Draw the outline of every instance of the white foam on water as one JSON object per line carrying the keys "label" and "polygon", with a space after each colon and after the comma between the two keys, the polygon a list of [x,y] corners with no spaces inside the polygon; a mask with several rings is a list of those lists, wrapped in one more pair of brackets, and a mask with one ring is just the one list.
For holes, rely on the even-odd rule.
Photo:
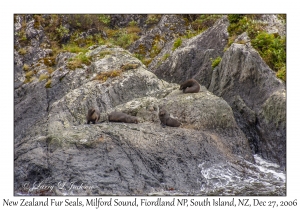
{"label": "white foam on water", "polygon": [[[220,163],[211,165],[204,162],[199,164],[198,167],[201,168],[201,173],[204,178],[205,186],[203,189],[206,192],[214,192],[217,190],[221,190],[223,195],[230,195],[234,194],[239,195],[243,195],[243,193],[250,193],[254,195],[261,193],[273,195],[277,188],[281,188],[280,195],[285,193],[285,189],[286,175],[284,171],[280,169],[279,165],[266,160],[257,155],[254,155],[255,164],[244,160],[242,161],[234,167],[235,164]],[[243,170],[237,170],[236,166],[242,169]]]}
{"label": "white foam on water", "polygon": [[[282,171],[280,171],[279,168],[281,167],[277,164],[273,163],[266,160],[265,160],[259,156],[258,155],[254,155],[254,159],[255,159],[257,165],[255,165],[261,172],[266,173],[270,173],[274,175],[274,176],[279,178],[283,180],[284,182],[286,179],[286,174]],[[273,170],[272,167],[278,170]]]}

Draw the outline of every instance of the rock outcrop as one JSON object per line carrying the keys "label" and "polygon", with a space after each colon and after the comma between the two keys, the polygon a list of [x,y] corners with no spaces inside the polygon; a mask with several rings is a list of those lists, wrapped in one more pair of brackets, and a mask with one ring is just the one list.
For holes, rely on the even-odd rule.
{"label": "rock outcrop", "polygon": [[[286,162],[286,125],[286,107],[285,84],[277,78],[273,70],[268,67],[253,47],[251,46],[249,38],[245,32],[237,38],[234,44],[224,52],[225,47],[228,41],[228,31],[227,33],[228,21],[226,16],[215,23],[215,25],[204,32],[190,39],[183,41],[181,46],[172,51],[173,43],[169,43],[152,62],[148,68],[159,77],[169,82],[181,83],[187,79],[194,78],[202,85],[208,88],[212,93],[225,99],[232,108],[238,124],[249,140],[253,153],[259,153],[265,158],[274,161],[284,167]],[[273,16],[264,15],[263,20],[267,28],[275,28]],[[222,61],[215,69],[211,68],[212,60],[220,56]],[[274,98],[279,99],[278,103],[273,104]],[[272,119],[276,118],[275,123],[270,120],[270,116]],[[282,24],[278,30],[282,30]],[[163,57],[168,53],[169,57]]]}
{"label": "rock outcrop", "polygon": [[[199,188],[199,183],[205,182],[198,165],[205,162],[207,164],[234,162],[243,159],[254,162],[247,139],[236,123],[230,106],[221,98],[214,96],[204,88],[201,92],[194,94],[183,94],[179,89],[179,85],[171,84],[159,79],[152,73],[146,70],[144,65],[126,51],[119,48],[109,48],[101,46],[87,52],[95,59],[92,63],[93,70],[89,78],[84,67],[70,72],[64,64],[51,74],[53,86],[49,88],[43,87],[43,82],[35,81],[21,87],[30,90],[32,94],[27,94],[24,102],[17,97],[15,105],[19,113],[15,128],[15,191],[24,191],[20,183],[46,181],[54,185],[63,180],[97,186],[92,190],[77,190],[69,191],[56,188],[53,194],[73,193],[83,195],[108,195],[145,195],[157,191],[164,191],[170,189],[175,189],[181,192],[190,192]],[[136,116],[140,119],[140,124],[107,123],[107,113],[114,110],[120,111]],[[159,106],[165,106],[172,116],[176,118],[183,124],[182,128],[163,128],[158,121]],[[119,77],[109,78],[105,81],[93,80],[94,76],[102,72],[119,69],[123,64],[133,63],[138,64],[137,68],[124,71]],[[85,116],[90,106],[99,107],[102,123],[91,125],[86,124]],[[25,101],[37,110],[20,109]],[[97,58],[98,53],[108,51],[112,52],[103,58]],[[30,97],[39,97],[34,106]]]}
{"label": "rock outcrop", "polygon": [[136,41],[130,46],[128,50],[133,53],[141,54],[150,59],[151,59],[168,45],[168,43],[172,42],[176,36],[180,35],[184,35],[188,27],[186,25],[184,20],[180,16],[176,15],[163,15],[155,26],[147,31],[145,31],[143,35]]}
{"label": "rock outcrop", "polygon": [[233,109],[236,120],[240,127],[246,135],[252,146],[253,151],[260,154],[265,158],[278,163],[284,168],[286,161],[286,105],[285,84],[277,78],[274,72],[269,68],[256,51],[252,48],[250,43],[242,44],[234,43],[224,54],[220,63],[214,70],[211,84],[209,90],[215,94],[225,99]]}
{"label": "rock outcrop", "polygon": [[[190,39],[183,41],[181,45],[173,51],[173,46],[174,42],[168,44],[152,62],[149,66],[149,69],[159,77],[169,82],[182,83],[190,78],[194,78],[202,85],[208,88],[211,81],[212,73],[211,60],[223,55],[223,51],[228,41],[228,34],[227,29],[229,22],[225,16],[215,23],[215,25],[204,32]],[[166,59],[165,55],[170,55]]]}

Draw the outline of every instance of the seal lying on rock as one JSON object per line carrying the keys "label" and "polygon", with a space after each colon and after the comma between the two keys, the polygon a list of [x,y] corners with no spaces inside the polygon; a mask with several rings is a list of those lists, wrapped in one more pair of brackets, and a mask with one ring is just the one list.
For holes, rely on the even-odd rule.
{"label": "seal lying on rock", "polygon": [[92,108],[91,107],[88,111],[86,118],[87,122],[88,125],[91,121],[94,125],[95,124],[99,121],[100,117],[100,113],[98,109]]}
{"label": "seal lying on rock", "polygon": [[200,84],[194,79],[191,79],[187,80],[183,83],[181,84],[179,89],[184,91],[182,92],[184,93],[198,93],[200,90]]}
{"label": "seal lying on rock", "polygon": [[168,126],[174,127],[178,127],[182,124],[175,119],[170,117],[170,114],[164,109],[160,109],[159,114],[159,118],[161,122],[161,124],[164,128],[167,125]]}
{"label": "seal lying on rock", "polygon": [[137,125],[138,121],[137,117],[136,117],[129,115],[126,114],[121,112],[113,112],[108,115],[108,121],[111,122],[117,122],[132,123],[136,123]]}

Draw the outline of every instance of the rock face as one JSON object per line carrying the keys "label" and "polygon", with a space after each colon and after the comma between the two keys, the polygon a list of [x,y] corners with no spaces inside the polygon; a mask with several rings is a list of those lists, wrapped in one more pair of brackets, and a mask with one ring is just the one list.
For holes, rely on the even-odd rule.
{"label": "rock face", "polygon": [[[181,83],[187,79],[194,78],[202,85],[208,88],[213,93],[225,99],[232,108],[238,124],[249,140],[253,153],[259,153],[265,158],[276,162],[285,168],[286,128],[286,110],[285,84],[276,78],[275,74],[265,63],[256,51],[251,46],[249,37],[244,33],[238,37],[233,45],[224,53],[224,49],[228,40],[228,31],[227,33],[228,22],[227,17],[223,17],[212,27],[197,36],[182,42],[182,45],[173,51],[173,43],[169,43],[151,63],[148,68],[158,76],[158,77],[170,82]],[[262,17],[262,21],[267,24],[265,27],[283,33],[282,24],[277,27],[274,21],[279,25],[279,21],[273,16],[266,15]],[[219,56],[222,58],[221,64],[212,70],[212,60]],[[278,103],[273,104],[275,98],[279,99]],[[272,122],[271,118],[276,118],[276,123]],[[269,110],[266,114],[265,108]],[[246,44],[236,44],[242,42]],[[166,54],[170,55],[166,58]]]}
{"label": "rock face", "polygon": [[146,57],[153,58],[152,54],[155,54],[165,48],[165,47],[170,41],[174,40],[175,36],[182,35],[184,34],[187,28],[184,21],[180,16],[176,15],[163,15],[159,20],[159,22],[152,28],[148,31],[144,32],[144,34],[135,42],[130,46],[128,50],[132,53],[143,54],[145,54]]}
{"label": "rock face", "polygon": [[286,34],[286,29],[285,25],[282,20],[279,19],[276,15],[272,14],[267,14],[269,15],[262,15],[260,19],[262,22],[266,24],[265,29],[268,33],[277,33],[281,36],[285,36]]}
{"label": "rock face", "polygon": [[[44,88],[42,82],[37,81],[21,86],[25,89],[41,95],[27,94],[24,101],[17,97],[15,106],[20,114],[16,115],[15,132],[15,192],[25,191],[20,184],[26,182],[43,182],[54,185],[67,179],[69,183],[82,183],[96,187],[90,190],[74,190],[70,191],[56,187],[52,193],[58,195],[64,194],[97,195],[145,195],[153,192],[174,189],[184,192],[190,192],[199,188],[199,183],[205,183],[205,179],[201,174],[198,165],[204,162],[209,165],[216,163],[234,162],[243,159],[254,162],[247,139],[236,123],[230,106],[222,99],[213,95],[203,87],[202,91],[196,94],[183,94],[179,89],[179,85],[168,83],[159,79],[126,51],[119,48],[109,48],[102,46],[88,51],[89,55],[93,56],[92,73],[88,76],[84,67],[70,72],[63,63],[53,74],[52,78],[53,88]],[[169,113],[183,124],[182,128],[162,128],[158,120],[158,112],[160,106],[165,106]],[[107,114],[115,110],[139,117],[139,124],[107,123]],[[117,68],[129,63],[139,64],[137,68],[124,71],[119,77],[109,78],[105,82],[92,79],[94,75]],[[102,123],[91,125],[86,124],[85,116],[90,106],[99,107]],[[20,109],[25,101],[37,110]],[[112,52],[103,58],[96,57],[99,53],[105,51]],[[31,104],[30,95],[42,99],[35,101],[35,105]],[[35,194],[44,194],[41,190]]]}
{"label": "rock face", "polygon": [[[48,56],[52,53],[52,49],[45,49],[41,48],[41,44],[49,42],[47,37],[45,35],[43,30],[34,28],[34,20],[32,20],[32,15],[26,15],[25,17],[17,16],[16,21],[14,27],[15,34],[14,38],[14,42],[15,48],[21,48],[25,53],[21,53],[14,50],[14,86],[17,87],[21,86],[24,79],[23,69],[24,65],[30,66],[35,64],[39,60]],[[25,31],[21,35],[21,26],[23,21],[28,21],[26,25]]]}
{"label": "rock face", "polygon": [[[191,78],[195,79],[202,85],[208,88],[211,80],[212,73],[211,60],[223,55],[223,51],[228,41],[228,35],[227,28],[229,23],[226,17],[222,17],[215,25],[204,32],[192,38],[182,42],[181,46],[173,51],[173,42],[168,44],[152,62],[149,66],[149,69],[159,77],[169,82],[183,83],[185,81]],[[169,55],[166,59],[164,56]]]}
{"label": "rock face", "polygon": [[230,104],[233,109],[236,120],[240,127],[247,136],[251,143],[253,152],[262,154],[262,156],[278,163],[282,166],[285,166],[286,160],[286,105],[285,84],[277,78],[274,72],[268,67],[255,50],[251,47],[250,43],[246,44],[240,44],[234,43],[225,53],[219,66],[214,69],[212,80],[209,90],[215,94],[223,98]]}
{"label": "rock face", "polygon": [[143,27],[145,24],[147,19],[147,15],[142,15],[124,14],[123,15],[117,14],[114,14],[110,15],[110,25],[115,28],[116,27],[118,28],[128,26],[131,21],[135,21],[140,27]]}

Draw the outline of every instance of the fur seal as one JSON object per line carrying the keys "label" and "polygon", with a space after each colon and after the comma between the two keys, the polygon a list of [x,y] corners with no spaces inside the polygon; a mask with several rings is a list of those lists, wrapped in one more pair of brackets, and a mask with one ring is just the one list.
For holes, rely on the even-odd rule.
{"label": "fur seal", "polygon": [[88,111],[86,118],[87,122],[87,124],[90,124],[91,121],[94,125],[95,124],[99,121],[100,117],[100,113],[99,110],[98,110],[94,108],[90,108]]}
{"label": "fur seal", "polygon": [[125,114],[126,113],[118,112],[113,112],[108,115],[108,121],[111,122],[117,122],[132,123],[136,123],[137,125],[138,121],[137,117]]}
{"label": "fur seal", "polygon": [[187,80],[183,83],[181,84],[179,89],[184,91],[182,92],[184,93],[198,93],[200,90],[200,84],[194,79],[191,79]]}
{"label": "fur seal", "polygon": [[178,127],[182,124],[175,119],[170,117],[170,114],[164,109],[160,109],[159,114],[159,118],[161,122],[161,124],[164,128],[167,125],[168,126],[174,127]]}

